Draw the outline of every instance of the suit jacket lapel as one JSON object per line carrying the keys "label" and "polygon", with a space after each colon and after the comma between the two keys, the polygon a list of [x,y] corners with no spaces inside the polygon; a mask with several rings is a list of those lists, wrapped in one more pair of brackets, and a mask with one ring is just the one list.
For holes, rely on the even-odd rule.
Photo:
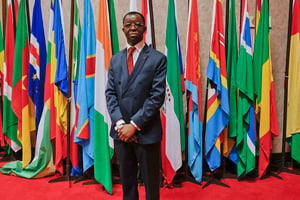
{"label": "suit jacket lapel", "polygon": [[[128,80],[125,87],[124,86],[123,95],[126,92],[129,87],[133,82],[136,78],[143,67],[144,64],[148,57],[149,49],[149,48],[145,43],[145,45],[140,54],[137,60],[130,76],[128,76],[128,68],[126,72],[127,72]],[[126,66],[127,68],[127,65]]]}

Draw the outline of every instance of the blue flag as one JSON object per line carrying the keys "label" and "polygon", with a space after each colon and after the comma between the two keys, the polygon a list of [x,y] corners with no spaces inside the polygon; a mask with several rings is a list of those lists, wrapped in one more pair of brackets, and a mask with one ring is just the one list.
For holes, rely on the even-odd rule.
{"label": "blue flag", "polygon": [[34,9],[33,7],[32,27],[30,39],[30,59],[28,85],[28,93],[32,101],[35,105],[36,125],[36,129],[37,131],[44,104],[44,85],[45,81],[46,59],[46,49],[43,22],[40,0],[35,0]]}
{"label": "blue flag", "polygon": [[94,21],[93,10],[91,5],[90,0],[86,0],[84,3],[84,13],[82,33],[81,41],[80,58],[78,80],[77,100],[76,107],[76,112],[77,126],[75,129],[75,137],[74,141],[82,147],[83,157],[83,170],[85,171],[89,168],[94,164],[94,109],[94,89],[95,75],[96,41],[96,34],[95,30]]}

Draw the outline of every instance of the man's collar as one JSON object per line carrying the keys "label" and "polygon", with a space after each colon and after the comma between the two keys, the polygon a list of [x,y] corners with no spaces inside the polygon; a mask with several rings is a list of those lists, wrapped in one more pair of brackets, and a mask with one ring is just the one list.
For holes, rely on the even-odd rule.
{"label": "man's collar", "polygon": [[[133,46],[137,47],[136,48],[139,53],[145,45],[144,41],[142,39],[140,42]],[[127,43],[126,46],[127,50],[128,52],[128,49],[132,46]]]}

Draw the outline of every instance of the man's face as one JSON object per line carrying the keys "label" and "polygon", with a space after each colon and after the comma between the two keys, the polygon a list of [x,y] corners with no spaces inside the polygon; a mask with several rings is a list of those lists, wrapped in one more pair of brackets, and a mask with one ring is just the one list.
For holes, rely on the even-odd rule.
{"label": "man's face", "polygon": [[139,42],[143,39],[143,35],[146,29],[141,16],[137,14],[130,14],[126,16],[124,20],[123,27],[122,29],[127,39],[128,44],[132,46],[133,46]]}

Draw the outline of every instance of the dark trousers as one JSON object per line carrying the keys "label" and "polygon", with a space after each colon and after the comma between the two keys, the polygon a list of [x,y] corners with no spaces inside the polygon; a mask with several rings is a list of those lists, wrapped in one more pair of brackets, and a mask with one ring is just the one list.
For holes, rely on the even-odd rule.
{"label": "dark trousers", "polygon": [[160,178],[161,152],[160,143],[150,144],[138,144],[133,142],[127,143],[120,141],[115,140],[115,147],[116,153],[120,163],[120,173],[123,190],[123,200],[139,200],[138,189],[138,183],[137,179],[138,165],[141,171],[143,181],[145,186],[146,196],[146,200],[159,200],[160,184]]}

